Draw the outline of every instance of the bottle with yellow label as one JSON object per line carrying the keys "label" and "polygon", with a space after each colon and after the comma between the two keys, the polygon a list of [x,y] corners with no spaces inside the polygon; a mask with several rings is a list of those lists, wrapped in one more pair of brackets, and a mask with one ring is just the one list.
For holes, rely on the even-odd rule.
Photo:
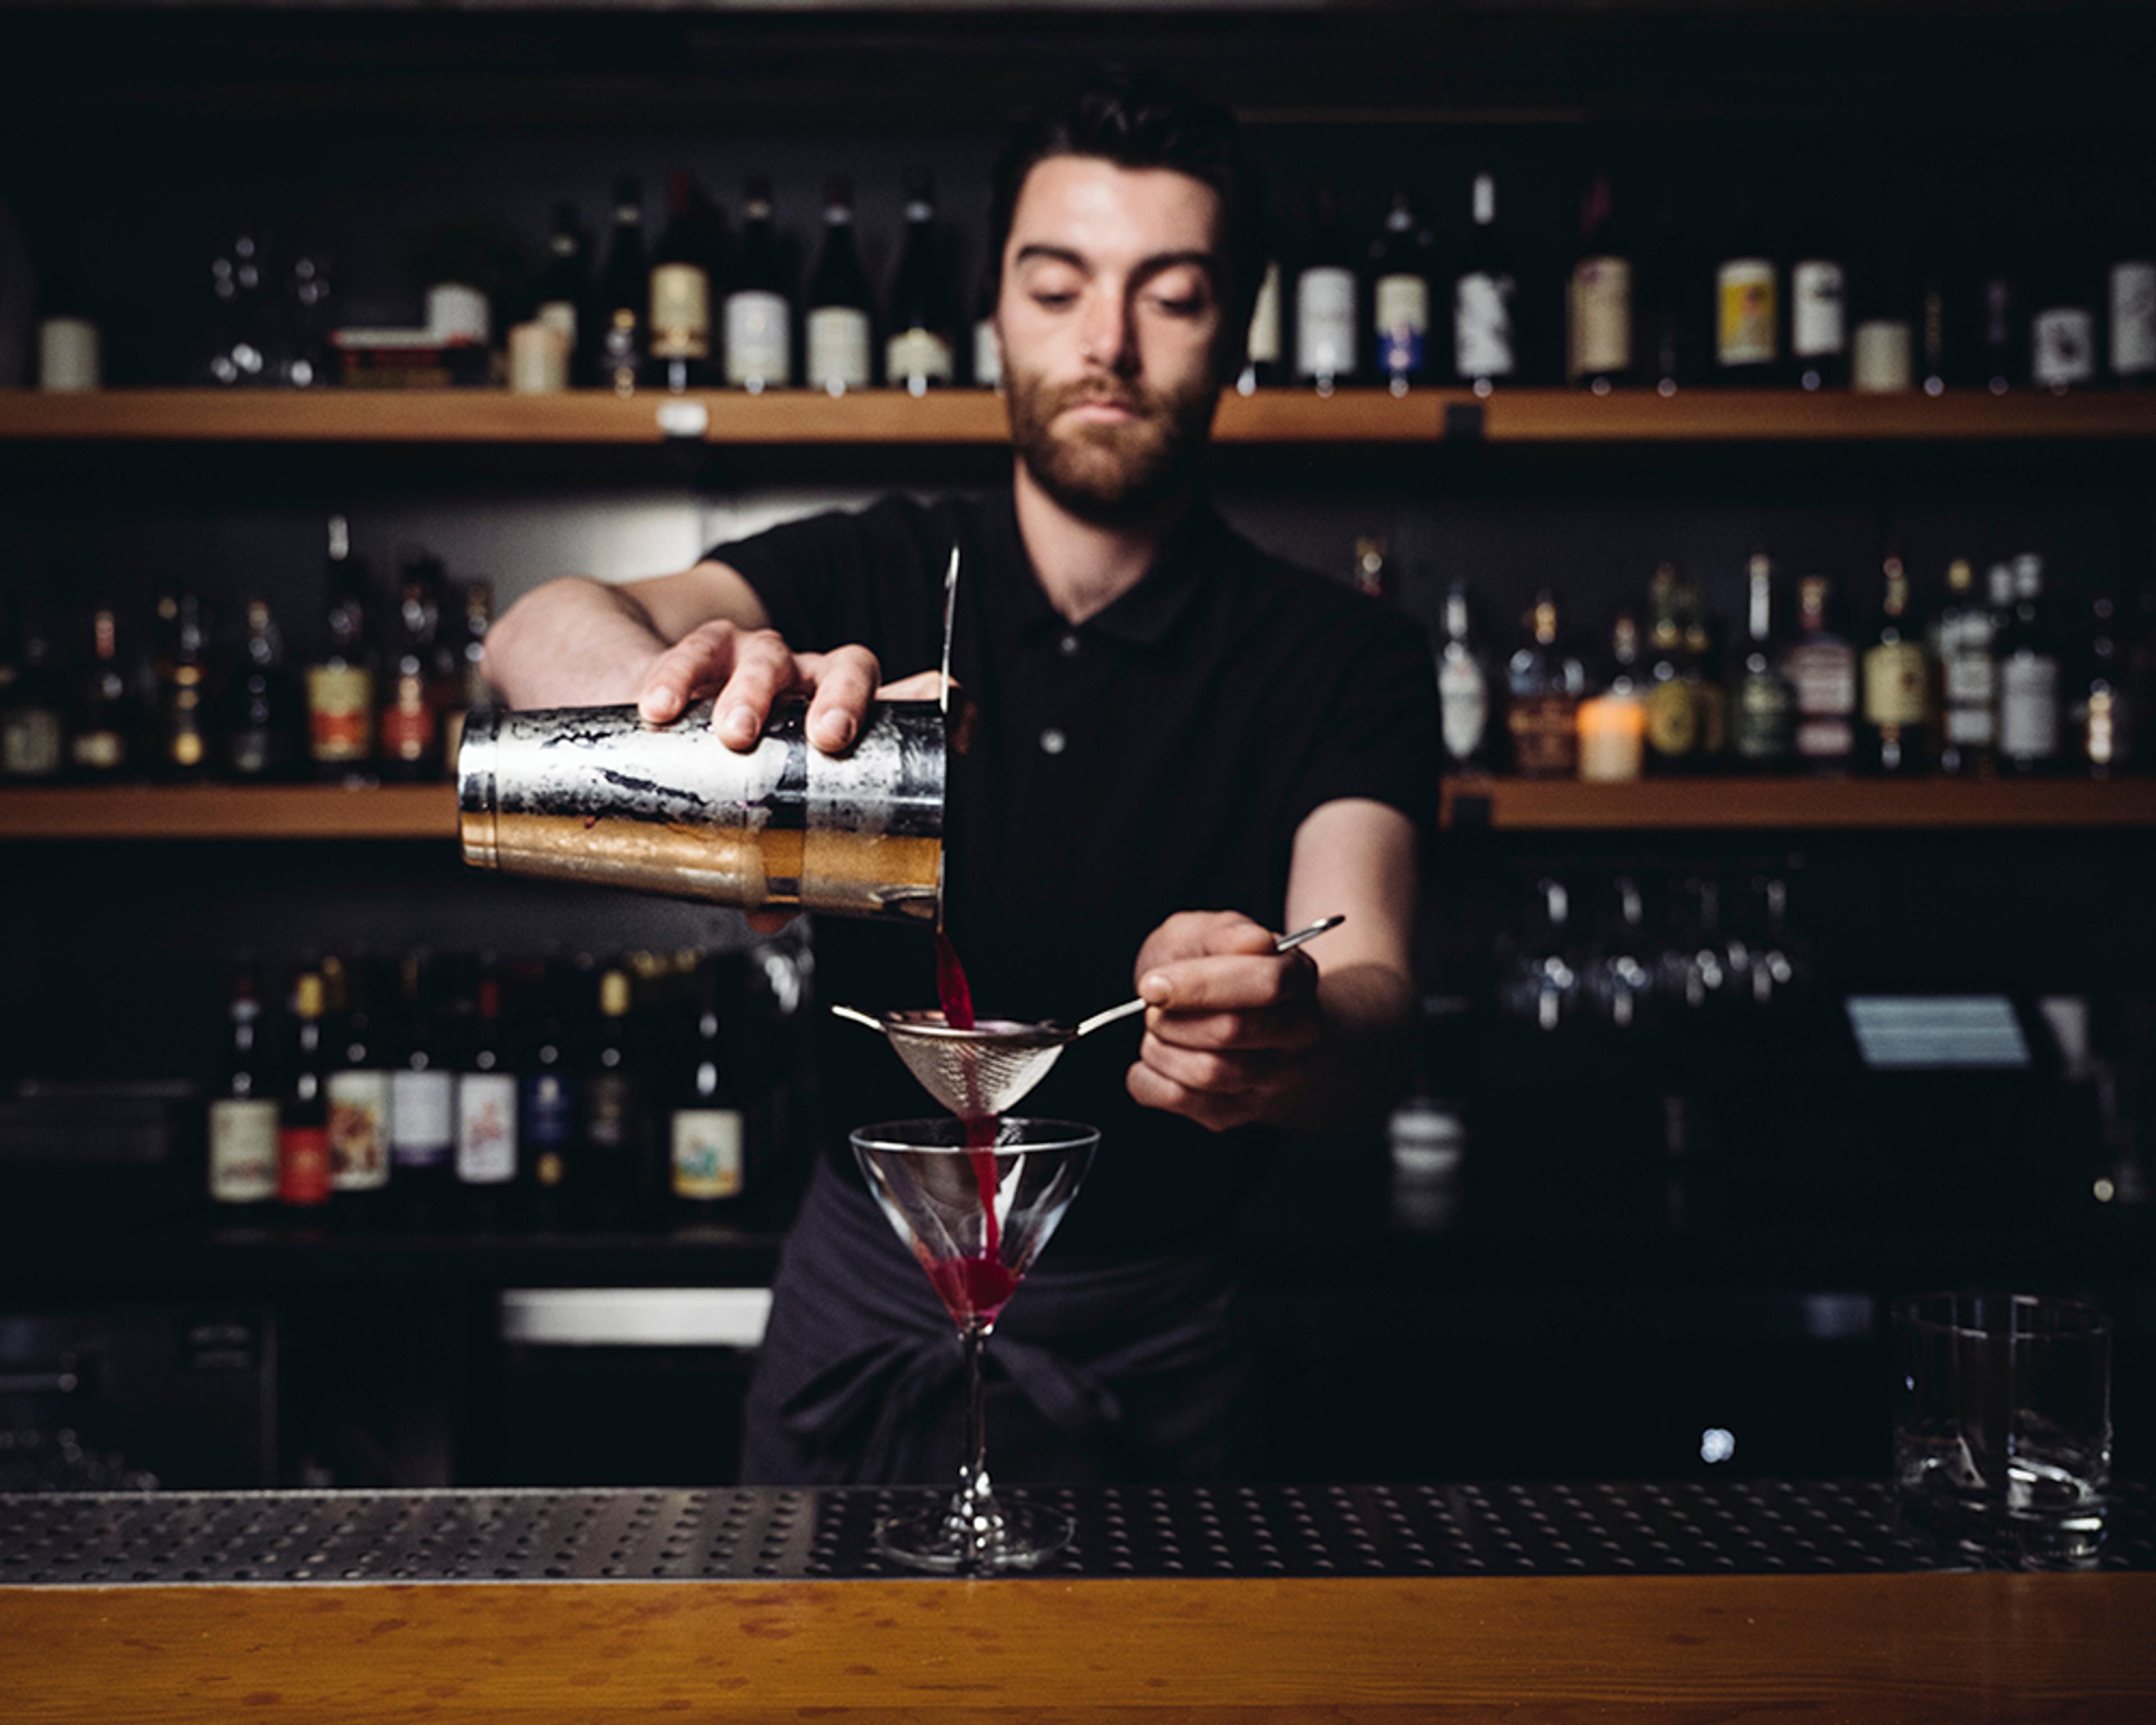
{"label": "bottle with yellow label", "polygon": [[1676,566],[1666,562],[1657,567],[1650,584],[1650,663],[1646,685],[1646,741],[1650,771],[1664,773],[1691,770],[1697,761],[1699,741],[1698,680],[1689,677],[1682,611],[1682,588]]}
{"label": "bottle with yellow label", "polygon": [[1714,280],[1715,357],[1717,382],[1741,387],[1763,387],[1779,382],[1781,349],[1780,274],[1777,262],[1760,241],[1748,218],[1738,228],[1717,267]]}
{"label": "bottle with yellow label", "polygon": [[1862,701],[1866,767],[1873,772],[1895,775],[1920,773],[1927,769],[1928,752],[1926,729],[1930,705],[1931,673],[1920,630],[1912,613],[1907,577],[1900,555],[1890,552],[1884,560],[1885,589],[1881,622],[1872,645],[1865,653],[1862,669]]}

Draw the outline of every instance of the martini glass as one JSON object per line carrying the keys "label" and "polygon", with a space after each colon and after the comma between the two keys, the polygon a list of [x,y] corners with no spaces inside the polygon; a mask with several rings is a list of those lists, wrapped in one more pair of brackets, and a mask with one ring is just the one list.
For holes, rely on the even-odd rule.
{"label": "martini glass", "polygon": [[886,1554],[910,1566],[943,1573],[983,1573],[1032,1567],[1067,1543],[1073,1532],[1069,1517],[1037,1505],[996,1502],[986,1466],[981,1361],[994,1322],[1077,1193],[1098,1142],[1096,1128],[1065,1121],[1006,1118],[994,1122],[991,1142],[985,1124],[946,1117],[891,1122],[856,1128],[850,1138],[869,1186],[899,1237],[916,1257],[957,1326],[964,1355],[967,1384],[967,1440],[957,1491],[942,1504],[887,1517],[877,1524],[878,1547]]}

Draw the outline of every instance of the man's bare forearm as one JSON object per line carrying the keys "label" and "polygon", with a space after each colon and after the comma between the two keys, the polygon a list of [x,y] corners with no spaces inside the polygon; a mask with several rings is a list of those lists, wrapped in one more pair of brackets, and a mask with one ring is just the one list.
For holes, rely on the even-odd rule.
{"label": "man's bare forearm", "polygon": [[1327,972],[1318,981],[1318,1002],[1323,1027],[1318,1044],[1302,1056],[1307,1083],[1292,1096],[1276,1124],[1295,1131],[1327,1132],[1368,1125],[1387,1117],[1412,1060],[1416,1020],[1414,988],[1409,978],[1389,965],[1363,963]]}
{"label": "man's bare forearm", "polygon": [[642,603],[623,590],[583,577],[551,581],[520,600],[488,631],[483,665],[487,680],[511,706],[531,707],[619,704],[634,701],[644,670],[666,644]]}

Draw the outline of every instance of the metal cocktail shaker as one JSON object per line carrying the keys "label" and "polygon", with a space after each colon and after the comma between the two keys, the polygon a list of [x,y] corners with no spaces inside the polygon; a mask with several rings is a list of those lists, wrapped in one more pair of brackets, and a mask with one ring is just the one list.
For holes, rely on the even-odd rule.
{"label": "metal cocktail shaker", "polygon": [[806,699],[793,696],[777,702],[757,747],[737,753],[711,731],[711,701],[696,702],[670,726],[646,725],[633,706],[471,712],[458,756],[459,830],[466,863],[511,873],[622,886],[755,910],[793,908],[858,916],[940,922],[947,756],[945,716],[935,701],[874,705],[853,747],[834,757],[811,747],[805,734]]}

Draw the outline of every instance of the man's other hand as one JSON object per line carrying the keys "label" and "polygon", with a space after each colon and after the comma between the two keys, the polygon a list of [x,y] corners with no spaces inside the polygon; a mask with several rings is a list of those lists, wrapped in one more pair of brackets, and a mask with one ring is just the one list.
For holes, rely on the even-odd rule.
{"label": "man's other hand", "polygon": [[1302,1058],[1317,1045],[1322,1030],[1316,963],[1302,951],[1274,953],[1275,933],[1237,912],[1183,912],[1169,918],[1143,943],[1136,968],[1137,993],[1149,1004],[1139,1057],[1127,1076],[1127,1091],[1142,1106],[1184,1116],[1215,1132],[1290,1114],[1308,1082]]}

